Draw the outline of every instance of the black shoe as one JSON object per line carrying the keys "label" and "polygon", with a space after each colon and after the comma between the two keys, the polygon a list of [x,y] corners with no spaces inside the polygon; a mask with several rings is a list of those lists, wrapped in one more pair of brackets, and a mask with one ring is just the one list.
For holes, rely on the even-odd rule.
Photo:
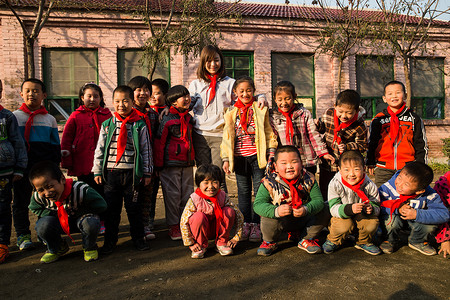
{"label": "black shoe", "polygon": [[102,246],[99,250],[100,254],[107,255],[108,255],[112,253],[115,247],[115,244],[109,243],[104,243],[103,248]]}
{"label": "black shoe", "polygon": [[150,248],[148,244],[147,243],[144,238],[140,238],[142,239],[137,239],[133,240],[133,243],[134,245],[137,250],[142,251],[149,250]]}

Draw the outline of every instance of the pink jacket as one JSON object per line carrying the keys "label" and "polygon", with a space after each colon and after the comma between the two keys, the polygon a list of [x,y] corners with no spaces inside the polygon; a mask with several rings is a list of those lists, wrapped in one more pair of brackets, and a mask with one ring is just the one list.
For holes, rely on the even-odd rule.
{"label": "pink jacket", "polygon": [[[94,154],[99,135],[99,131],[96,126],[92,112],[86,110],[84,106],[81,106],[71,114],[64,128],[61,143],[61,149],[70,151],[70,155],[62,158],[61,166],[68,169],[68,175],[72,176],[89,175],[93,166]],[[101,124],[112,116],[110,109],[99,107],[98,111],[96,112],[98,120],[98,128],[101,128]]]}

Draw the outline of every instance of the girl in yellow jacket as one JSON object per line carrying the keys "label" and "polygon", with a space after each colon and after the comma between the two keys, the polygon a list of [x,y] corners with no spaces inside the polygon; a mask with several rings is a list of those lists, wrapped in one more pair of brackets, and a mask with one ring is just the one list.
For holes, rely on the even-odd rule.
{"label": "girl in yellow jacket", "polygon": [[267,107],[260,109],[254,97],[255,87],[254,82],[250,77],[244,76],[235,81],[233,91],[237,97],[237,100],[233,107],[228,110],[224,117],[225,121],[224,132],[221,147],[221,157],[223,161],[223,169],[225,173],[235,172],[237,183],[239,208],[244,216],[244,224],[241,241],[248,239],[253,242],[261,242],[260,217],[252,210],[252,181],[255,196],[257,192],[267,164],[267,156],[274,152],[277,146],[276,138],[272,138],[274,134],[269,121],[269,113]]}

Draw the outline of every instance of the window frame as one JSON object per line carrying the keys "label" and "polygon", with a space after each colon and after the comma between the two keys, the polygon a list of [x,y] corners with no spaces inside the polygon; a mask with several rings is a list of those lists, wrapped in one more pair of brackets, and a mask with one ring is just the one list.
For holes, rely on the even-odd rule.
{"label": "window frame", "polygon": [[232,74],[229,74],[228,70],[225,65],[225,67],[227,71],[227,76],[231,77],[232,78],[237,79],[235,76],[235,72],[236,70],[234,66],[235,64],[235,57],[248,57],[249,59],[249,75],[253,80],[254,78],[254,52],[252,51],[247,51],[227,50],[221,50],[225,60],[225,57],[229,57],[233,58],[232,63],[233,65],[232,70]]}

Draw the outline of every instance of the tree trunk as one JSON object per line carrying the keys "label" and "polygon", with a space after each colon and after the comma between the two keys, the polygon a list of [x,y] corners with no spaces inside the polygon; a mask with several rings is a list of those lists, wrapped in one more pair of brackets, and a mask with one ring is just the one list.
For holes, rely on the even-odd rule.
{"label": "tree trunk", "polygon": [[338,71],[338,91],[340,94],[341,90],[342,80],[341,76],[342,78],[342,73],[343,59],[339,58]]}
{"label": "tree trunk", "polygon": [[25,42],[27,57],[26,55],[27,63],[26,61],[27,68],[25,71],[25,78],[33,78],[35,77],[35,73],[34,54],[34,42],[35,40],[33,38],[25,37]]}
{"label": "tree trunk", "polygon": [[153,76],[156,70],[156,63],[155,61],[149,71],[148,78],[151,82],[153,77]]}
{"label": "tree trunk", "polygon": [[405,75],[405,83],[406,91],[407,95],[406,104],[407,107],[411,107],[411,101],[412,91],[410,73],[409,66],[408,61],[409,61],[407,57],[402,57],[404,73]]}

